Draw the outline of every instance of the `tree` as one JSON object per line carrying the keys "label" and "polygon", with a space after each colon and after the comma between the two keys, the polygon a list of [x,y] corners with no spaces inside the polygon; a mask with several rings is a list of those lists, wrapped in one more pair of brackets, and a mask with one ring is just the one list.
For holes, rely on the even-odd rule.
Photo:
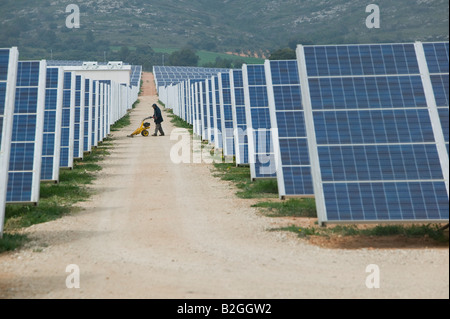
{"label": "tree", "polygon": [[193,50],[188,48],[186,48],[179,51],[176,51],[172,53],[169,57],[169,64],[173,66],[197,66],[199,61],[199,58]]}
{"label": "tree", "polygon": [[291,60],[296,59],[296,51],[290,48],[283,48],[285,49],[280,49],[270,54],[269,60]]}
{"label": "tree", "polygon": [[130,54],[130,51],[128,47],[126,46],[122,46],[119,52],[119,60],[123,61],[127,61],[128,58]]}

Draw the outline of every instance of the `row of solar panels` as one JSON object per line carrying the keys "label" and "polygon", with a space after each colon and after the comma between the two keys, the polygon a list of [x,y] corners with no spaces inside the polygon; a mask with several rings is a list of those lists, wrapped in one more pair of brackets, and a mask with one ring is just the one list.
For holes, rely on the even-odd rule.
{"label": "row of solar panels", "polygon": [[110,126],[124,116],[137,98],[138,89],[110,81],[93,80],[69,71],[60,66],[48,66],[46,61],[19,61],[19,54],[17,48],[0,49],[0,200],[0,235],[3,230],[5,204],[10,203],[35,203],[39,201],[41,181],[58,182],[60,169],[73,167],[74,159],[82,159],[85,153],[90,151],[110,133]]}
{"label": "row of solar panels", "polygon": [[227,71],[226,69],[218,68],[187,67],[165,66],[153,66],[153,72],[157,88],[177,84],[184,81],[191,79],[205,79],[221,72]]}
{"label": "row of solar panels", "polygon": [[224,151],[224,156],[235,156],[238,165],[250,164],[252,179],[277,178],[280,197],[315,197],[320,223],[358,222],[413,221],[441,222],[449,220],[449,42],[429,43],[418,42],[402,44],[347,45],[333,46],[297,46],[297,60],[285,61],[266,61],[264,65],[244,65],[242,69],[222,72],[205,80],[188,80],[179,84],[159,88],[160,98],[174,113],[193,125],[194,132]]}

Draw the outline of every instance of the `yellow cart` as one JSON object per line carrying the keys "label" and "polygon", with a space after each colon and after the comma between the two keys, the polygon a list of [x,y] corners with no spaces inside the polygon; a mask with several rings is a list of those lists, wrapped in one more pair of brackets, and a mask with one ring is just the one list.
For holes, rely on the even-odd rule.
{"label": "yellow cart", "polygon": [[130,135],[127,137],[132,137],[136,136],[140,134],[145,137],[147,137],[150,135],[149,130],[151,126],[151,124],[146,122],[142,122],[141,126],[134,132]]}

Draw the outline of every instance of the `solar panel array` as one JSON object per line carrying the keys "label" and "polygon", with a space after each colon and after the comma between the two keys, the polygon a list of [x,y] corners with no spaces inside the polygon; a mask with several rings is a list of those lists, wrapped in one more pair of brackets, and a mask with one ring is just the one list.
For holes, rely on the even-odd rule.
{"label": "solar panel array", "polygon": [[249,164],[248,145],[247,128],[246,111],[244,93],[244,86],[242,70],[230,70],[230,77],[231,99],[233,121],[234,139],[234,145],[236,161],[236,165],[244,165]]}
{"label": "solar panel array", "polygon": [[75,80],[75,119],[74,142],[74,158],[79,159],[83,159],[84,149],[84,117],[85,109],[84,105],[85,99],[84,95],[85,93],[85,80],[84,76],[76,75]]}
{"label": "solar panel array", "polygon": [[[3,233],[5,204],[37,204],[40,196],[40,181],[58,182],[60,169],[73,167],[73,158],[81,158],[109,134],[111,125],[126,113],[127,109],[131,108],[139,91],[139,87],[124,85],[108,80],[102,81],[88,79],[69,70],[74,66],[84,65],[76,61],[54,61],[48,64],[44,61],[19,61],[19,54],[17,48],[0,49],[0,190],[0,238]],[[143,68],[136,67],[133,81],[140,81],[140,75],[136,74]]]}
{"label": "solar panel array", "polygon": [[222,119],[221,123],[223,138],[223,152],[224,156],[232,157],[235,155],[234,144],[233,114],[232,110],[231,93],[230,72],[226,72],[224,73],[219,73],[218,78],[219,81],[220,109],[222,115]]}
{"label": "solar panel array", "polygon": [[385,45],[332,46],[298,47],[300,70],[300,80],[309,84],[302,86],[302,93],[306,96],[304,105],[307,115],[307,131],[313,138],[309,138],[313,172],[318,172],[314,179],[319,218],[323,222],[397,221],[414,220],[433,221],[448,219],[448,196],[441,167],[429,111],[433,106],[428,104],[421,73],[414,43]]}
{"label": "solar panel array", "polygon": [[15,94],[15,85],[17,80],[18,48],[12,48],[10,49],[0,49],[0,237],[3,232],[5,209],[7,194],[11,141],[13,125],[13,118]]}
{"label": "solar panel array", "polygon": [[275,160],[273,146],[271,125],[265,68],[265,65],[244,65],[243,69],[244,89],[244,95],[246,107],[246,115],[249,152],[249,160],[252,179],[276,178],[276,173]]}
{"label": "solar panel array", "polygon": [[45,61],[32,61],[28,62],[18,62],[15,103],[14,108],[13,131],[11,141],[11,145],[7,193],[7,203],[37,203],[39,198],[41,171],[41,158],[43,142],[45,100],[46,66]]}
{"label": "solar panel array", "polygon": [[296,60],[289,61],[267,61],[266,65],[268,84],[271,125],[274,131],[273,140],[275,152],[275,158],[279,191],[280,197],[293,196],[313,196],[314,194],[311,170],[311,165],[308,148],[308,141],[306,131],[305,115],[302,103],[301,87],[298,72],[298,65]]}
{"label": "solar panel array", "polygon": [[73,143],[74,139],[75,101],[75,74],[72,72],[64,72],[63,95],[62,117],[61,124],[62,124],[61,131],[61,139],[60,162],[60,168],[73,168]]}
{"label": "solar panel array", "polygon": [[139,87],[140,85],[142,70],[142,66],[138,66],[134,65],[132,67],[132,72],[130,80],[130,85],[132,86]]}
{"label": "solar panel array", "polygon": [[[264,65],[244,65],[242,70],[219,71],[194,86],[174,73],[174,80],[167,71],[162,82],[171,84],[159,87],[160,99],[178,115],[191,124],[193,119],[199,120],[195,132],[225,154],[229,151],[228,130],[232,122],[234,147],[237,165],[250,164],[252,179],[265,178],[277,178],[280,198],[315,197],[319,223],[391,222],[418,221],[437,222],[448,221],[449,187],[448,183],[449,127],[449,42],[358,45],[298,46],[296,60],[284,61],[266,61]],[[189,116],[181,116],[185,111]]]}
{"label": "solar panel array", "polygon": [[166,87],[171,85],[175,85],[185,81],[192,80],[203,80],[214,75],[216,75],[220,72],[228,71],[226,70],[228,69],[214,68],[188,67],[162,66],[155,66],[153,69],[153,73],[155,77],[156,86],[159,92],[159,87]]}
{"label": "solar panel array", "polygon": [[215,145],[216,149],[222,149],[224,144],[223,137],[222,117],[223,117],[221,110],[220,103],[220,95],[219,80],[218,76],[213,76],[211,79],[211,89],[213,114]]}
{"label": "solar panel array", "polygon": [[41,181],[48,181],[59,182],[60,155],[62,114],[63,90],[64,72],[62,68],[54,67],[48,67],[47,70],[45,105],[42,158]]}

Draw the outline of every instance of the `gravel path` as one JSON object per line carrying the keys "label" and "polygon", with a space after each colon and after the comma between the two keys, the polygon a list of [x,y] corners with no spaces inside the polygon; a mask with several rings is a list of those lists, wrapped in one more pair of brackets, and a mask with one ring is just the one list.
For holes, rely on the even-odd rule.
{"label": "gravel path", "polygon": [[[169,137],[173,129],[168,118],[163,124],[167,137],[148,138],[138,137],[131,139],[126,137],[139,123],[141,119],[151,114],[151,105],[158,99],[154,95],[142,96],[138,108],[132,112],[132,126],[112,135],[115,141],[111,154],[103,164],[103,170],[93,186],[96,196],[80,205],[81,211],[53,222],[34,226],[24,231],[34,240],[21,251],[0,255],[0,298],[269,298],[449,298],[449,249],[360,249],[352,250],[326,249],[311,245],[290,234],[267,231],[275,224],[273,219],[259,216],[246,200],[236,198],[234,189],[227,183],[212,176],[210,164],[174,164],[170,159],[170,151],[177,142]],[[366,267],[374,263],[380,267],[380,289],[367,289],[366,284]],[[77,265],[80,272],[80,289],[67,289],[67,265]]]}

